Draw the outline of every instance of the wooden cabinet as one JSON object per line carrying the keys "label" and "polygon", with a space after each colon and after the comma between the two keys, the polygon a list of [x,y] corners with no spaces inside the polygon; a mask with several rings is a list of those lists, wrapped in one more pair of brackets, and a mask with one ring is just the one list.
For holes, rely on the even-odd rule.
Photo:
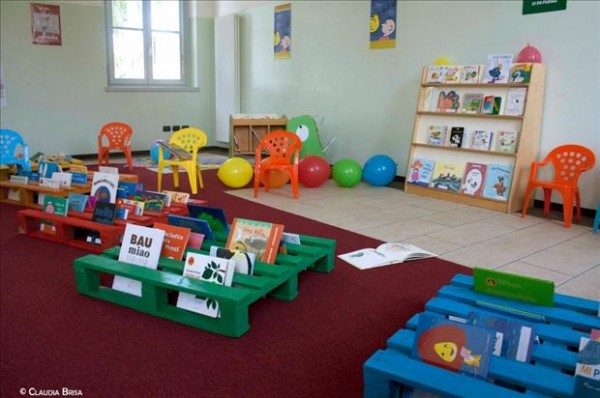
{"label": "wooden cabinet", "polygon": [[255,154],[255,150],[263,136],[271,131],[286,130],[287,122],[287,118],[283,117],[248,117],[251,115],[230,115],[230,156]]}
{"label": "wooden cabinet", "polygon": [[[545,66],[541,64],[532,64],[530,83],[426,83],[427,68],[423,68],[406,177],[405,192],[511,213],[522,208],[523,195],[527,185],[531,164],[537,158],[540,136],[541,118],[545,79]],[[498,165],[505,166],[512,171],[508,193],[503,199],[495,199],[435,188],[430,184],[426,186],[410,183],[411,166],[416,159],[427,159],[437,163],[442,162],[466,165],[467,161],[489,165]],[[439,97],[453,90],[463,100],[466,94],[481,93],[485,96],[493,96],[503,98],[499,114],[463,113],[459,107],[458,112],[439,112],[437,105]],[[431,126],[447,126],[447,135],[453,127],[464,127],[463,145],[456,147],[446,145],[433,145],[427,142]],[[506,115],[507,94],[514,88],[523,88],[526,93],[523,112],[521,116]],[[499,131],[510,131],[517,132],[517,144],[514,153],[494,150]],[[492,131],[493,136],[490,150],[481,150],[470,147],[473,132],[479,130]]]}

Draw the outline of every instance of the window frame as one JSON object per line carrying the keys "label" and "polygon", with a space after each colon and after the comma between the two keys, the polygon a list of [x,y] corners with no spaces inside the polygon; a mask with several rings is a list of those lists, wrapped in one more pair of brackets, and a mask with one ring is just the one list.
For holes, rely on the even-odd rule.
{"label": "window frame", "polygon": [[180,80],[152,79],[152,33],[155,32],[172,32],[174,31],[157,30],[152,31],[151,20],[151,6],[152,0],[142,0],[143,29],[142,27],[143,38],[145,78],[139,79],[117,79],[114,74],[114,59],[112,9],[112,0],[105,0],[105,25],[107,52],[107,91],[186,91],[193,90],[189,83],[186,71],[187,59],[187,55],[185,51],[185,44],[186,40],[185,33],[186,29],[185,22],[185,4],[183,0],[177,0],[179,4],[179,32],[180,38],[179,42],[180,48]]}

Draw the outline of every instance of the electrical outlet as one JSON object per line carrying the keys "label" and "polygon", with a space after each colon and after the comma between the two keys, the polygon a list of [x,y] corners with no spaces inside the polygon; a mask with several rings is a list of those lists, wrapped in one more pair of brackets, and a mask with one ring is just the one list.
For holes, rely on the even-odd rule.
{"label": "electrical outlet", "polygon": [[178,125],[173,125],[172,128],[173,132],[179,131],[180,130],[180,126]]}
{"label": "electrical outlet", "polygon": [[171,132],[171,127],[167,125],[166,125],[162,127],[162,131],[165,132]]}
{"label": "electrical outlet", "polygon": [[182,129],[189,128],[189,125],[182,125],[181,127]]}

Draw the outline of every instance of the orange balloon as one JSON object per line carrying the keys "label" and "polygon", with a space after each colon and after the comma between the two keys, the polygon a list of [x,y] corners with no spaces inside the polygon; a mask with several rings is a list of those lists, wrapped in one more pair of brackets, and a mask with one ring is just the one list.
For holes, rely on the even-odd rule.
{"label": "orange balloon", "polygon": [[[284,171],[280,169],[270,169],[265,173],[269,173],[269,188],[279,188],[287,184],[290,180],[290,176]],[[261,161],[261,164],[266,165],[270,164],[270,158],[266,158]],[[266,175],[264,173],[261,177],[261,184],[266,185],[265,179]]]}

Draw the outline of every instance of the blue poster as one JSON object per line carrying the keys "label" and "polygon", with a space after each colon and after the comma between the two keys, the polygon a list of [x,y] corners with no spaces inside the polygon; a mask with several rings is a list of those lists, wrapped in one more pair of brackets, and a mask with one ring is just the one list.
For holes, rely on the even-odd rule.
{"label": "blue poster", "polygon": [[369,27],[370,27],[370,49],[378,49],[395,48],[396,40],[396,24],[397,4],[397,0],[371,0],[371,11]]}
{"label": "blue poster", "polygon": [[283,4],[285,5],[276,6],[274,16],[274,54],[276,59],[286,59],[291,57],[291,4]]}

